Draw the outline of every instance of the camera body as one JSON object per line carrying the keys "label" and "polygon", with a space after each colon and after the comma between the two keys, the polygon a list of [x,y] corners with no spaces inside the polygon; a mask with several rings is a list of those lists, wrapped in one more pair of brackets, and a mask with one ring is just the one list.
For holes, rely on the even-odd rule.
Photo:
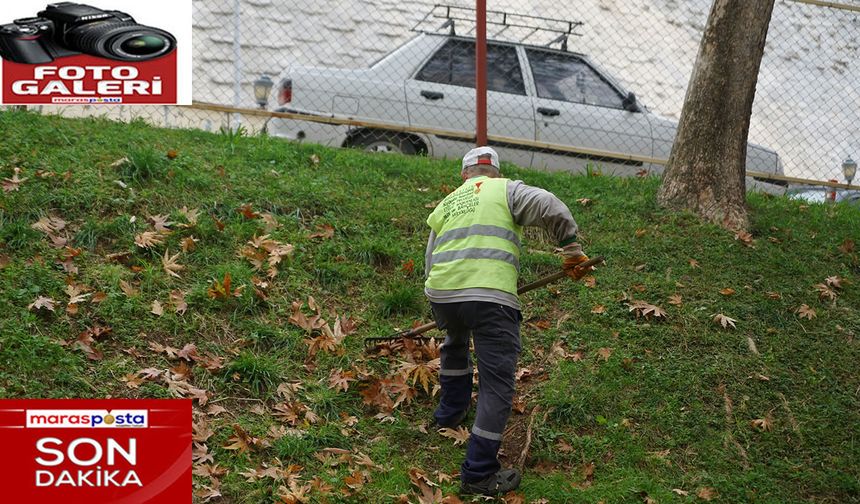
{"label": "camera body", "polygon": [[35,17],[15,20],[12,24],[0,25],[0,56],[13,62],[29,64],[46,64],[57,58],[82,54],[87,54],[120,61],[144,61],[167,55],[175,49],[177,40],[169,33],[160,29],[137,24],[131,16],[123,12],[102,10],[91,6],[69,2],[60,2],[49,5]]}

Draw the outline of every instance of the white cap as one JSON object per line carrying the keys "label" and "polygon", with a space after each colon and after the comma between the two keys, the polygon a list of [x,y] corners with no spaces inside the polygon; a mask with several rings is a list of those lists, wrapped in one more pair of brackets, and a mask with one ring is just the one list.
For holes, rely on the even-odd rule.
{"label": "white cap", "polygon": [[497,170],[500,169],[498,155],[495,150],[489,147],[478,147],[467,152],[462,161],[461,173],[468,167],[475,165],[490,165],[496,168]]}

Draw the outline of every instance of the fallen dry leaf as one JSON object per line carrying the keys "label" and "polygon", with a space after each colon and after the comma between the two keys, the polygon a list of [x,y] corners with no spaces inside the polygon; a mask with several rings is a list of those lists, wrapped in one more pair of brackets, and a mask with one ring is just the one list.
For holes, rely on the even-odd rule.
{"label": "fallen dry leaf", "polygon": [[67,222],[61,218],[57,217],[46,217],[41,218],[35,223],[30,226],[32,228],[50,236],[59,232],[66,228]]}
{"label": "fallen dry leaf", "polygon": [[180,315],[185,313],[187,309],[187,303],[185,300],[185,293],[178,289],[177,289],[170,292],[169,296],[170,302],[173,306],[174,312],[180,314]]}
{"label": "fallen dry leaf", "polygon": [[518,492],[512,490],[502,496],[502,502],[505,504],[524,504],[526,503],[524,495]]}
{"label": "fallen dry leaf", "polygon": [[4,178],[2,182],[2,187],[4,192],[9,192],[18,191],[22,183],[29,179],[27,178],[19,178],[19,174],[21,173],[21,169],[16,166],[13,170],[13,174],[12,178]]}
{"label": "fallen dry leaf", "polygon": [[210,214],[210,216],[214,223],[218,231],[222,233],[225,228],[225,223],[212,214]]}
{"label": "fallen dry leaf", "polygon": [[335,230],[333,226],[327,224],[325,225],[318,225],[315,232],[307,236],[310,239],[318,238],[325,239],[329,239],[333,237]]}
{"label": "fallen dry leaf", "polygon": [[541,330],[545,330],[550,329],[551,325],[550,321],[543,319],[540,319],[528,322],[527,324],[537,329]]}
{"label": "fallen dry leaf", "polygon": [[139,292],[133,285],[128,282],[124,280],[120,280],[120,287],[123,292],[127,297],[131,297],[135,296]]}
{"label": "fallen dry leaf", "polygon": [[811,320],[816,317],[816,311],[805,304],[800,305],[795,311],[801,319],[804,318]]}
{"label": "fallen dry leaf", "polygon": [[329,385],[336,390],[345,392],[349,389],[349,384],[356,381],[354,371],[344,371],[341,369],[336,369],[331,372],[329,379]]}
{"label": "fallen dry leaf", "polygon": [[730,325],[732,328],[736,328],[735,324],[737,321],[721,313],[713,314],[713,321],[719,324],[724,328],[728,328]]}
{"label": "fallen dry leaf", "polygon": [[196,247],[196,243],[200,241],[192,236],[194,235],[183,238],[180,242],[180,245],[183,252],[192,252]]}
{"label": "fallen dry leaf", "polygon": [[831,288],[831,286],[823,283],[821,283],[813,286],[814,289],[818,291],[819,295],[819,299],[823,301],[826,300],[835,301],[838,296],[837,290]]}
{"label": "fallen dry leaf", "polygon": [[608,361],[613,352],[613,348],[604,347],[599,349],[598,350],[598,354],[604,361]]}
{"label": "fallen dry leaf", "polygon": [[220,489],[220,480],[212,478],[210,485],[204,485],[194,491],[194,495],[202,500],[203,503],[208,502],[214,498],[218,498],[222,496]]}
{"label": "fallen dry leaf", "polygon": [[827,285],[836,289],[841,289],[842,287],[842,278],[838,276],[830,276],[825,279],[825,282]]}
{"label": "fallen dry leaf", "polygon": [[754,245],[754,240],[751,234],[745,231],[738,231],[735,235],[735,240],[741,241],[744,245],[751,248],[755,248]]}
{"label": "fallen dry leaf", "polygon": [[258,218],[260,214],[252,210],[252,204],[248,203],[240,206],[236,211],[245,217],[246,219],[251,220]]}
{"label": "fallen dry leaf", "polygon": [[265,213],[260,213],[260,220],[262,220],[264,228],[266,233],[270,233],[275,230],[282,226],[278,221],[276,216],[267,212],[263,212]]}
{"label": "fallen dry leaf", "polygon": [[181,278],[177,272],[182,270],[186,267],[184,265],[178,264],[177,260],[180,254],[180,252],[172,256],[169,255],[169,249],[166,249],[164,254],[161,260],[164,271],[169,275],[177,278]]}
{"label": "fallen dry leaf", "polygon": [[846,255],[849,255],[854,252],[856,248],[853,240],[846,238],[842,243],[842,244],[837,247],[840,252]]}
{"label": "fallen dry leaf", "polygon": [[209,463],[214,463],[213,455],[208,452],[208,446],[205,444],[197,443],[193,443],[192,456],[192,460],[196,463],[200,464],[208,462]]}
{"label": "fallen dry leaf", "polygon": [[441,502],[442,498],[442,493],[437,484],[431,481],[424,472],[416,468],[411,468],[409,471],[409,476],[412,484],[416,486],[421,493],[418,496],[418,500],[419,504],[436,504]]}
{"label": "fallen dry leaf", "polygon": [[189,361],[196,360],[198,359],[197,348],[194,343],[187,343],[182,349],[177,352],[177,357]]}
{"label": "fallen dry leaf", "polygon": [[174,224],[168,221],[169,217],[168,215],[155,215],[153,216],[149,216],[148,218],[152,224],[156,232],[163,235],[171,232],[170,226]]}
{"label": "fallen dry leaf", "polygon": [[148,249],[163,243],[163,239],[159,233],[151,231],[146,231],[142,233],[135,236],[135,244],[139,247],[146,249]]}
{"label": "fallen dry leaf", "polygon": [[440,359],[435,359],[426,363],[418,363],[402,362],[399,372],[403,377],[405,382],[411,379],[412,385],[420,384],[426,393],[430,393],[431,389],[430,384],[437,382],[437,375],[440,365]]}
{"label": "fallen dry leaf", "polygon": [[696,495],[701,499],[706,501],[710,501],[718,496],[718,494],[714,488],[708,487],[700,487]]}
{"label": "fallen dry leaf", "polygon": [[605,306],[601,304],[597,304],[599,305],[596,305],[592,308],[591,313],[596,314],[601,314],[605,313]]}
{"label": "fallen dry leaf", "polygon": [[151,305],[151,309],[150,313],[151,313],[157,316],[162,316],[164,312],[162,304],[157,300],[154,300]]}
{"label": "fallen dry leaf", "polygon": [[640,316],[650,320],[652,317],[656,319],[665,319],[667,315],[666,311],[660,307],[643,301],[631,301],[628,305],[629,311],[634,313],[637,320]]}
{"label": "fallen dry leaf", "polygon": [[734,294],[735,294],[735,290],[731,288],[724,288],[720,290],[719,293],[725,296],[730,296]]}
{"label": "fallen dry leaf", "polygon": [[563,453],[570,453],[574,451],[573,446],[569,444],[566,440],[560,437],[556,442],[555,448]]}
{"label": "fallen dry leaf", "polygon": [[465,427],[461,426],[456,429],[448,428],[443,428],[438,430],[439,434],[445,437],[450,438],[454,440],[454,446],[458,445],[465,444],[468,440],[470,436],[470,431]]}
{"label": "fallen dry leaf", "polygon": [[773,422],[769,415],[764,418],[753,419],[750,423],[750,425],[755,428],[762,431],[768,431],[772,430]]}
{"label": "fallen dry leaf", "polygon": [[215,416],[219,415],[219,414],[227,412],[226,408],[222,407],[223,406],[213,404],[208,407],[206,411],[208,415]]}
{"label": "fallen dry leaf", "polygon": [[48,297],[43,296],[39,296],[28,306],[28,310],[32,310],[31,311],[44,309],[53,312],[55,311],[55,305],[56,301]]}
{"label": "fallen dry leaf", "polygon": [[196,208],[190,209],[186,206],[183,206],[178,212],[188,221],[188,225],[180,225],[183,227],[192,227],[197,225],[200,213],[199,209]]}
{"label": "fallen dry leaf", "polygon": [[176,353],[179,350],[170,346],[165,346],[153,341],[148,342],[148,347],[152,350],[157,353],[165,353],[169,359],[176,359]]}
{"label": "fallen dry leaf", "polygon": [[681,306],[682,304],[682,296],[678,294],[674,294],[669,296],[668,303],[669,304],[677,306]]}
{"label": "fallen dry leaf", "polygon": [[231,276],[229,272],[226,272],[224,278],[220,281],[216,279],[214,280],[212,285],[207,289],[208,296],[212,299],[219,299],[223,300],[228,299],[231,297],[241,297],[241,293],[245,286],[241,286],[232,290],[231,280]]}

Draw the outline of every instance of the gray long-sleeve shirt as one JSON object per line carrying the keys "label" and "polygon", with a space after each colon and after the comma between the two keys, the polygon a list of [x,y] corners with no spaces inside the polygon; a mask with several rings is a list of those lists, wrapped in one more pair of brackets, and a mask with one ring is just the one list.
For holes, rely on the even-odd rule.
{"label": "gray long-sleeve shirt", "polygon": [[[507,202],[515,223],[521,226],[536,226],[545,229],[562,247],[575,241],[578,228],[568,207],[553,194],[543,189],[527,185],[520,180],[509,182],[507,186]],[[520,305],[517,296],[500,290],[483,288],[471,288],[455,290],[440,290],[425,288],[425,294],[432,303],[448,303],[470,301],[480,301],[493,302],[519,309]],[[431,230],[425,254],[425,278],[429,275],[434,242],[436,238],[435,232]]]}

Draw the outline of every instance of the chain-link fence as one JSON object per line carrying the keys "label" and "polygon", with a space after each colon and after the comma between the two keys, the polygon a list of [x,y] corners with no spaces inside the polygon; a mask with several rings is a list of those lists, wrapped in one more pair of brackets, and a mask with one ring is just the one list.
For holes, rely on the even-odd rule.
{"label": "chain-link fence", "polygon": [[[263,109],[288,114],[282,117],[228,112],[211,107],[68,107],[59,111],[67,115],[96,114],[125,119],[140,115],[159,125],[208,129],[243,127],[251,133],[266,129],[270,135],[308,142],[459,158],[475,135],[474,51],[474,2],[457,0],[442,5],[413,0],[321,0],[312,3],[273,0],[194,0],[194,102],[233,108],[258,109],[253,87],[271,81],[273,87],[263,99]],[[661,170],[671,148],[686,89],[712,0],[588,0],[558,3],[545,0],[489,0],[488,5],[488,133],[504,159],[528,167],[628,174]],[[860,1],[834,3],[814,0],[777,0],[761,69],[750,129],[747,169],[823,181],[842,178],[841,162],[849,156],[860,157],[860,88],[857,69],[860,26]]]}

